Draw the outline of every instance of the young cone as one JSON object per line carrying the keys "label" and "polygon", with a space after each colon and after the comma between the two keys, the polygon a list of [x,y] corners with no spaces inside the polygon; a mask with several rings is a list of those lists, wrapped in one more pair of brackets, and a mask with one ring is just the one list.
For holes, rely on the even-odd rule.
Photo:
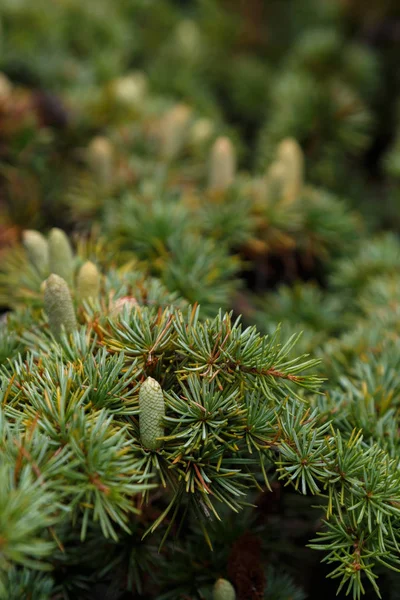
{"label": "young cone", "polygon": [[155,379],[148,377],[142,385],[139,394],[140,433],[141,441],[144,447],[151,450],[155,450],[162,445],[162,441],[158,439],[164,435],[164,427],[162,421],[165,414],[165,406],[163,394],[161,386]]}
{"label": "young cone", "polygon": [[216,581],[213,590],[213,600],[236,600],[236,594],[234,588],[230,582],[225,579],[221,578]]}
{"label": "young cone", "polygon": [[175,32],[175,37],[178,51],[183,58],[188,62],[195,63],[201,55],[202,45],[201,34],[194,20],[188,19],[184,19],[179,22]]}
{"label": "young cone", "polygon": [[10,101],[12,94],[12,90],[13,86],[9,80],[4,74],[0,72],[0,106],[4,106]]}
{"label": "young cone", "polygon": [[283,163],[285,166],[285,180],[283,192],[284,200],[289,203],[294,201],[299,195],[303,186],[304,166],[304,162],[303,153],[297,141],[292,138],[286,138],[279,144],[277,153],[279,162]]}
{"label": "young cone", "polygon": [[50,329],[56,339],[59,339],[63,328],[69,333],[76,329],[77,325],[74,309],[70,292],[67,284],[62,278],[55,274],[51,274],[46,281],[44,296],[44,305],[45,311],[48,317]]}
{"label": "young cone", "polygon": [[161,151],[164,158],[168,160],[174,159],[180,151],[187,137],[189,120],[191,115],[191,109],[185,105],[179,104],[172,108],[165,116],[161,124]]}
{"label": "young cone", "polygon": [[113,178],[113,158],[114,150],[110,140],[103,136],[94,137],[88,146],[86,155],[88,164],[96,178],[97,182],[106,190],[111,187]]}
{"label": "young cone", "polygon": [[73,271],[74,261],[73,252],[68,237],[61,229],[54,228],[50,231],[49,240],[49,254],[50,272],[55,274],[64,279],[70,287],[73,283]]}
{"label": "young cone", "polygon": [[197,147],[209,141],[213,133],[214,129],[214,125],[212,120],[207,118],[199,118],[193,125],[190,132],[190,140],[193,146]]}
{"label": "young cone", "polygon": [[27,252],[30,261],[40,274],[46,274],[49,269],[49,250],[48,243],[44,236],[39,232],[35,230],[27,230],[23,232],[23,244]]}
{"label": "young cone", "polygon": [[211,154],[209,172],[209,190],[215,192],[222,192],[231,186],[235,178],[236,166],[236,160],[234,148],[228,137],[220,137],[215,142],[212,149]]}
{"label": "young cone", "polygon": [[132,108],[139,109],[143,106],[145,99],[148,85],[146,77],[141,71],[135,71],[112,81],[111,86],[111,91],[114,101],[123,108],[128,109]]}
{"label": "young cone", "polygon": [[86,261],[82,266],[79,271],[77,279],[77,288],[78,296],[81,301],[90,299],[91,298],[97,298],[100,291],[100,274],[95,264],[90,261]]}

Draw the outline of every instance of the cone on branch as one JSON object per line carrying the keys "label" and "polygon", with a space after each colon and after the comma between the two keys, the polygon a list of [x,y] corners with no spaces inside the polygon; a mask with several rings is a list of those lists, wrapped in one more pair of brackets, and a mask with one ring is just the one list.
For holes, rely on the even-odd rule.
{"label": "cone on branch", "polygon": [[141,441],[144,447],[151,450],[156,450],[163,444],[160,439],[164,434],[163,418],[165,415],[165,406],[162,388],[155,379],[148,377],[142,385],[139,393],[140,427],[140,433]]}
{"label": "cone on branch", "polygon": [[212,192],[224,192],[233,184],[236,171],[236,160],[235,151],[232,143],[228,137],[219,137],[215,142],[212,148],[211,153],[209,169],[209,174],[208,189]]}
{"label": "cone on branch", "polygon": [[49,238],[49,260],[50,272],[57,275],[65,280],[68,285],[72,287],[73,283],[74,255],[69,240],[65,232],[58,228],[54,228],[50,231]]}
{"label": "cone on branch", "polygon": [[49,268],[49,246],[45,237],[39,232],[35,230],[24,230],[22,237],[24,246],[28,255],[29,260],[39,273],[43,275],[47,273]]}
{"label": "cone on branch", "polygon": [[77,327],[77,323],[70,291],[66,282],[61,277],[56,274],[51,274],[45,283],[44,298],[44,306],[45,312],[48,318],[50,330],[56,339],[60,339],[61,334],[64,329],[67,334],[73,332]]}
{"label": "cone on branch", "polygon": [[230,582],[225,579],[221,578],[216,581],[213,590],[213,600],[236,600],[236,594],[234,588]]}
{"label": "cone on branch", "polygon": [[100,274],[95,264],[90,261],[86,261],[82,266],[79,271],[77,278],[77,292],[78,296],[81,301],[98,298],[100,291]]}

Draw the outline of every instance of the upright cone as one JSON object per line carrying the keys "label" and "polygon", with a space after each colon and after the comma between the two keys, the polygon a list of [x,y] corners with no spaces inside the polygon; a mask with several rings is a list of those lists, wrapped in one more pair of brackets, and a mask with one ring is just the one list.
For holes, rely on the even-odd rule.
{"label": "upright cone", "polygon": [[68,238],[64,231],[54,227],[50,232],[49,239],[49,256],[50,272],[55,274],[64,279],[71,288],[73,284],[73,278],[74,258],[72,249]]}
{"label": "upright cone", "polygon": [[214,144],[211,153],[209,169],[209,178],[208,187],[211,192],[223,192],[231,186],[235,178],[236,166],[236,158],[234,148],[228,137],[219,137]]}
{"label": "upright cone", "polygon": [[289,203],[294,201],[300,194],[303,186],[304,170],[304,159],[302,149],[296,140],[292,138],[286,138],[279,144],[277,153],[278,161],[285,166],[285,180],[283,190],[283,199]]}
{"label": "upright cone", "polygon": [[191,113],[191,109],[187,106],[183,104],[178,104],[165,115],[161,124],[161,151],[163,158],[170,160],[175,158],[180,151],[188,135],[188,125]]}
{"label": "upright cone", "polygon": [[11,101],[12,95],[12,91],[13,87],[10,81],[4,73],[0,72],[0,106],[5,106]]}
{"label": "upright cone", "polygon": [[87,161],[99,185],[107,191],[112,186],[113,176],[113,159],[114,151],[113,146],[109,139],[103,136],[95,136],[87,147],[86,155]]}
{"label": "upright cone", "polygon": [[213,600],[236,600],[236,595],[235,590],[231,583],[225,579],[221,578],[216,581],[213,590]]}
{"label": "upright cone", "polygon": [[82,301],[92,298],[94,299],[98,297],[100,290],[100,274],[95,264],[90,261],[86,261],[82,266],[79,271],[77,279],[77,291],[79,299]]}
{"label": "upright cone", "polygon": [[28,255],[29,260],[41,275],[47,275],[49,268],[49,248],[47,240],[41,233],[35,230],[24,230],[22,237],[24,246]]}
{"label": "upright cone", "polygon": [[135,71],[114,80],[111,84],[112,95],[117,104],[126,110],[133,109],[131,108],[138,109],[144,106],[148,85],[146,76],[141,71]]}
{"label": "upright cone", "polygon": [[63,329],[69,334],[76,329],[77,325],[75,313],[69,288],[66,282],[56,274],[51,274],[45,283],[44,300],[44,308],[48,318],[50,329],[56,339],[60,339]]}
{"label": "upright cone", "polygon": [[148,377],[142,385],[139,394],[139,418],[141,442],[146,449],[155,450],[162,445],[162,441],[158,439],[164,435],[163,418],[165,414],[165,404],[162,389],[160,385],[155,379]]}

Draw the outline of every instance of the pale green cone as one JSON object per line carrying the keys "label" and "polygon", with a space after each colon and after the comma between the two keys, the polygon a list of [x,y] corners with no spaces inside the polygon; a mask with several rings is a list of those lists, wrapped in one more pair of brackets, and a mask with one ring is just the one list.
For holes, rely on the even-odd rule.
{"label": "pale green cone", "polygon": [[201,118],[195,121],[190,131],[190,140],[192,144],[196,147],[203,145],[208,142],[213,134],[214,130],[214,122],[210,119],[205,118]]}
{"label": "pale green cone", "polygon": [[49,238],[49,254],[50,272],[60,276],[65,280],[70,287],[72,287],[73,283],[74,255],[69,240],[65,232],[58,228],[54,228],[50,231]]}
{"label": "pale green cone", "polygon": [[4,104],[9,101],[10,101],[12,95],[13,87],[13,86],[9,79],[8,79],[5,74],[0,72],[0,104]]}
{"label": "pale green cone", "polygon": [[216,581],[213,590],[213,600],[236,600],[236,595],[235,590],[231,583],[225,579],[221,578]]}
{"label": "pale green cone", "polygon": [[77,278],[77,292],[78,296],[81,301],[87,300],[91,298],[95,299],[99,296],[100,288],[100,274],[95,264],[90,261],[86,261],[82,266],[79,271]]}
{"label": "pale green cone", "polygon": [[45,281],[44,302],[44,307],[49,323],[49,327],[55,338],[59,339],[63,329],[69,334],[77,328],[77,324],[72,300],[69,288],[66,282],[59,275],[53,274]]}
{"label": "pale green cone", "polygon": [[229,188],[233,184],[236,172],[236,157],[233,145],[229,138],[225,137],[219,137],[215,142],[212,148],[209,167],[209,178],[208,187],[210,191],[218,192],[222,192]]}
{"label": "pale green cone", "polygon": [[148,86],[147,77],[141,72],[135,71],[113,80],[111,84],[111,89],[114,100],[123,108],[127,109],[132,108],[141,109],[145,102]]}
{"label": "pale green cone", "polygon": [[108,138],[101,136],[97,136],[89,143],[86,154],[87,161],[97,181],[103,188],[107,190],[111,187],[113,179],[113,173],[114,151],[113,146]]}
{"label": "pale green cone", "polygon": [[188,136],[188,129],[191,113],[191,109],[185,105],[179,104],[166,113],[161,123],[161,152],[163,157],[168,160],[174,159],[180,152]]}
{"label": "pale green cone", "polygon": [[279,144],[277,153],[279,161],[285,165],[286,172],[285,181],[283,192],[283,199],[289,203],[294,201],[300,194],[303,186],[304,172],[304,159],[302,149],[296,140],[292,138],[286,138]]}
{"label": "pale green cone", "polygon": [[40,274],[45,275],[49,272],[49,247],[46,238],[39,232],[35,230],[25,230],[22,235],[23,240],[23,244],[26,250],[30,262],[37,270]]}
{"label": "pale green cone", "polygon": [[148,377],[142,385],[139,394],[139,420],[141,441],[144,447],[151,450],[155,450],[162,445],[162,441],[158,439],[164,435],[163,418],[165,414],[165,404],[162,389],[160,385],[155,379]]}
{"label": "pale green cone", "polygon": [[190,19],[182,19],[179,23],[175,31],[175,38],[178,51],[187,63],[191,62],[193,65],[200,58],[202,50],[202,45],[201,34],[195,22]]}

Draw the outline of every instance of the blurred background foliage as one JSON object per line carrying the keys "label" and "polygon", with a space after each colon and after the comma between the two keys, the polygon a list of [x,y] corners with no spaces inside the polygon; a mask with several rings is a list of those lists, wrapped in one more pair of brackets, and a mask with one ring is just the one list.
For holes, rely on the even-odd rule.
{"label": "blurred background foliage", "polygon": [[[305,152],[308,179],[313,183],[345,195],[375,223],[387,227],[399,218],[392,207],[398,198],[397,186],[399,175],[398,111],[400,87],[398,64],[400,9],[397,2],[370,2],[365,6],[355,0],[278,0],[267,2],[260,0],[202,0],[182,2],[167,0],[114,0],[111,11],[108,0],[80,2],[73,0],[46,1],[4,0],[0,7],[1,41],[0,68],[11,81],[30,91],[33,96],[30,102],[19,97],[18,117],[27,110],[26,102],[33,106],[40,125],[64,130],[57,137],[57,144],[50,142],[48,134],[37,140],[35,169],[43,171],[46,160],[62,160],[89,135],[104,126],[104,116],[93,114],[92,101],[103,91],[105,95],[134,93],[134,84],[115,85],[117,79],[131,71],[144,71],[152,94],[186,103],[231,131],[238,143],[240,165],[246,169],[263,168],[271,161],[276,145],[285,137],[295,137]],[[104,97],[100,103],[108,125],[117,116]],[[48,181],[55,204],[62,181]],[[33,143],[26,128],[18,144]]]}

